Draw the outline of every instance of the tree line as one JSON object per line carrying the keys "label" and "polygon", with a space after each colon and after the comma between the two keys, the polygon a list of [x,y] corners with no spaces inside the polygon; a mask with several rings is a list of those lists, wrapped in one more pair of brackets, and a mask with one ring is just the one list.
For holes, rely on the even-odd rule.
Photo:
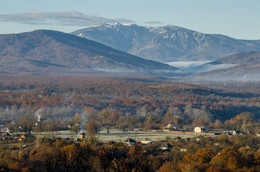
{"label": "tree line", "polygon": [[[260,171],[260,138],[252,135],[242,136],[244,135],[236,135],[236,136],[200,137],[193,138],[189,140],[178,138],[166,138],[166,141],[158,141],[153,144],[143,145],[137,142],[132,146],[127,146],[120,142],[115,143],[111,142],[105,143],[101,143],[96,140],[90,139],[76,143],[72,141],[68,141],[61,139],[53,139],[46,138],[41,140],[39,145],[34,142],[27,142],[27,146],[23,148],[23,144],[0,146],[0,170],[5,171],[93,171],[157,171],[161,172],[166,171],[179,171],[183,172],[192,171],[208,172],[215,171]],[[165,150],[159,149],[163,145],[168,145],[169,149]]]}
{"label": "tree line", "polygon": [[[260,110],[260,98],[258,93],[252,94],[250,90],[246,90],[245,84],[243,84],[243,92],[235,92],[225,84],[225,90],[218,90],[186,83],[168,82],[151,78],[134,79],[116,78],[73,77],[68,78],[64,77],[33,77],[25,79],[8,77],[0,79],[0,123],[6,125],[12,129],[19,127],[11,124],[12,120],[17,123],[27,114],[30,114],[32,120],[36,110],[43,109],[41,115],[44,120],[40,126],[34,129],[42,131],[44,130],[67,129],[68,125],[72,126],[78,123],[74,118],[76,114],[93,113],[91,117],[97,126],[108,128],[134,128],[159,129],[168,123],[173,122],[177,124],[180,128],[188,128],[196,126],[204,126],[210,128],[219,128],[223,127],[229,129],[253,131],[259,122]],[[235,117],[241,114],[245,114],[239,117]],[[232,87],[236,86],[233,83]],[[123,122],[128,120],[128,123]],[[231,121],[228,120],[235,119]]]}

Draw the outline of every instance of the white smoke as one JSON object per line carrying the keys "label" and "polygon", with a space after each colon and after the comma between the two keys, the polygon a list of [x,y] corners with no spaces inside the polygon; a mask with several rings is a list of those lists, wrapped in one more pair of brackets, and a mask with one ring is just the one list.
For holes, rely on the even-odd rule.
{"label": "white smoke", "polygon": [[35,116],[37,117],[37,121],[40,122],[41,121],[41,117],[40,112],[42,112],[43,109],[41,108],[39,109],[35,112]]}
{"label": "white smoke", "polygon": [[85,129],[86,129],[86,125],[90,114],[89,113],[88,111],[84,110],[84,111],[80,113],[80,117],[79,126],[80,124],[79,128],[80,126],[79,131],[77,135],[77,138],[79,138],[79,136],[82,132],[83,134]]}

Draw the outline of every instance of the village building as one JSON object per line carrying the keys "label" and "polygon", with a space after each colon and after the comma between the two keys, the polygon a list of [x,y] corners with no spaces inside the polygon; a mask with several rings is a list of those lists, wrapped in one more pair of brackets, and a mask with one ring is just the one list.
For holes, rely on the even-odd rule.
{"label": "village building", "polygon": [[167,143],[162,143],[159,148],[159,150],[164,151],[168,151],[169,152],[172,147],[173,149],[173,146],[171,144]]}
{"label": "village building", "polygon": [[205,133],[206,131],[207,130],[203,127],[195,127],[194,130],[195,133]]}
{"label": "village building", "polygon": [[135,145],[136,141],[130,138],[129,138],[124,142],[123,143],[129,146],[131,146]]}
{"label": "village building", "polygon": [[165,127],[163,131],[166,131],[164,132],[169,131],[174,131],[179,130],[177,126],[176,127],[175,123],[168,123]]}
{"label": "village building", "polygon": [[166,128],[170,128],[177,129],[176,125],[174,124],[176,123],[168,123],[166,127]]}
{"label": "village building", "polygon": [[235,130],[231,130],[229,131],[223,131],[222,134],[233,135],[241,134],[240,131]]}
{"label": "village building", "polygon": [[4,128],[0,131],[7,133],[9,133],[10,132],[9,128]]}
{"label": "village building", "polygon": [[154,144],[154,142],[153,141],[143,140],[140,142],[143,144]]}
{"label": "village building", "polygon": [[84,139],[86,136],[86,134],[84,133],[80,133],[79,135],[79,139]]}

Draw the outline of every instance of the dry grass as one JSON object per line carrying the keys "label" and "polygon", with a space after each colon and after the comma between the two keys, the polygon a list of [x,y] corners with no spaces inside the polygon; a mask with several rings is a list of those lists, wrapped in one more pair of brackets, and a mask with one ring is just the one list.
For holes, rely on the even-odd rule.
{"label": "dry grass", "polygon": [[[128,131],[124,133],[122,130],[114,129],[110,129],[110,133],[108,134],[107,135],[107,130],[101,130],[101,132],[97,134],[96,135],[97,139],[102,142],[106,142],[113,141],[117,142],[121,141],[125,141],[126,139],[131,138],[137,141],[147,140],[152,141],[157,141],[166,140],[166,137],[174,138],[178,137],[185,138],[189,138],[198,136],[198,134],[194,134],[176,133],[172,133],[156,132],[136,131]],[[35,131],[35,134],[39,134],[43,137],[51,137],[70,138],[74,139],[78,136],[76,134],[69,130],[65,130],[67,131],[62,131],[48,132],[36,133]]]}

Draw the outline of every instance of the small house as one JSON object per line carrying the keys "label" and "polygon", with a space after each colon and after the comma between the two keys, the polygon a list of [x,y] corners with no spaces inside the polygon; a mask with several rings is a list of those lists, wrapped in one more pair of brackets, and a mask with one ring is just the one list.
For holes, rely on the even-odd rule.
{"label": "small house", "polygon": [[232,131],[232,135],[235,135],[240,134],[240,131],[234,130]]}
{"label": "small house", "polygon": [[183,152],[187,152],[187,149],[183,148],[180,148],[180,151]]}
{"label": "small house", "polygon": [[174,138],[173,140],[177,142],[178,141],[182,140],[181,137],[177,136],[179,137]]}
{"label": "small house", "polygon": [[4,128],[3,127],[2,132],[9,133],[10,132],[9,128]]}
{"label": "small house", "polygon": [[194,130],[195,133],[205,133],[206,131],[207,130],[203,127],[195,127]]}
{"label": "small house", "polygon": [[153,141],[143,140],[140,142],[143,144],[154,144],[154,142]]}
{"label": "small house", "polygon": [[235,135],[240,134],[240,132],[236,130],[232,130],[228,131],[223,131],[222,134],[231,135]]}
{"label": "small house", "polygon": [[79,135],[79,139],[84,139],[86,136],[86,134],[84,133],[80,133]]}
{"label": "small house", "polygon": [[176,123],[168,123],[166,127],[164,128],[171,128],[176,129],[177,128],[175,124]]}
{"label": "small house", "polygon": [[136,141],[130,138],[129,138],[124,142],[123,143],[129,146],[131,146],[135,145]]}
{"label": "small house", "polygon": [[175,124],[176,123],[168,123],[164,128],[163,132],[164,131],[174,131],[179,130]]}
{"label": "small house", "polygon": [[8,133],[2,133],[2,136],[7,136],[5,137],[10,136],[12,136]]}
{"label": "small house", "polygon": [[24,140],[28,137],[27,134],[20,134],[19,139],[17,140],[22,141]]}
{"label": "small house", "polygon": [[166,151],[170,151],[171,147],[172,149],[173,147],[171,144],[167,143],[162,143],[159,148],[159,150]]}

